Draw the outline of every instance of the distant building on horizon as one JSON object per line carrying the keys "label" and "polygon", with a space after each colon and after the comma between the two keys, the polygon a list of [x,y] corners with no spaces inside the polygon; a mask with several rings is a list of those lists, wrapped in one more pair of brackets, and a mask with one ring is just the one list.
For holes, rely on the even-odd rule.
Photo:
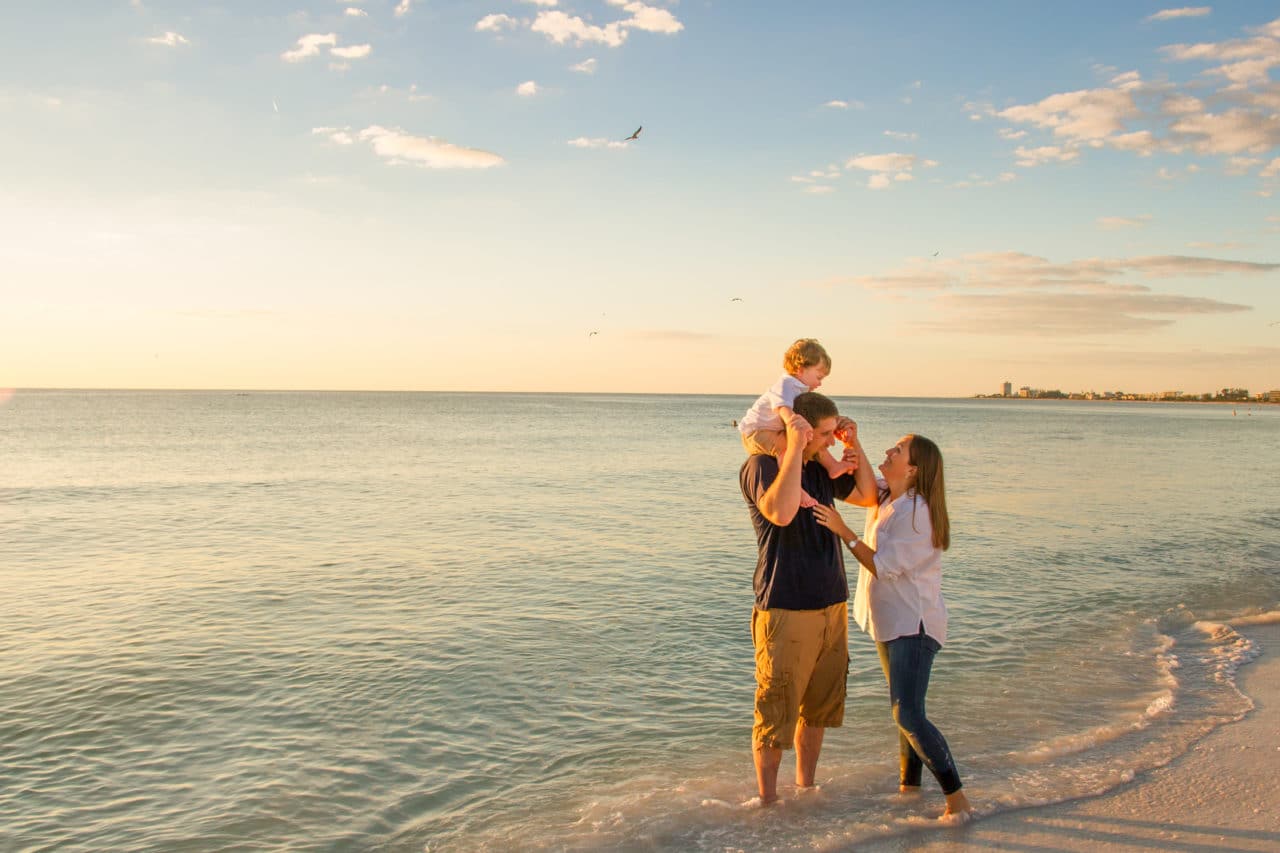
{"label": "distant building on horizon", "polygon": [[1009,381],[1005,381],[1002,386],[1002,396],[1007,398],[1012,396],[1012,383]]}

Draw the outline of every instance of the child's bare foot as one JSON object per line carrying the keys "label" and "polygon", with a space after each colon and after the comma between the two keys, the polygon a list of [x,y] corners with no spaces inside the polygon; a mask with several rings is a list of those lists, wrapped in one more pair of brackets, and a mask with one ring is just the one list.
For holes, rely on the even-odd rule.
{"label": "child's bare foot", "polygon": [[800,504],[800,508],[811,508],[820,504],[816,499],[815,499],[806,491],[802,490]]}
{"label": "child's bare foot", "polygon": [[835,479],[846,474],[851,474],[855,473],[857,469],[857,465],[853,463],[840,460],[833,460],[832,464],[828,466],[824,466],[828,472],[831,479]]}

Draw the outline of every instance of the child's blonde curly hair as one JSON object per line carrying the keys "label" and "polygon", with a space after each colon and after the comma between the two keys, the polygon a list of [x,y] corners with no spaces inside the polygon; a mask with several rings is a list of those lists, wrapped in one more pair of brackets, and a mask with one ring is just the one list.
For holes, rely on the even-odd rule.
{"label": "child's blonde curly hair", "polygon": [[785,371],[789,374],[795,375],[805,368],[817,365],[824,365],[829,372],[831,368],[831,359],[827,352],[816,339],[798,339],[789,347],[784,356],[783,366]]}

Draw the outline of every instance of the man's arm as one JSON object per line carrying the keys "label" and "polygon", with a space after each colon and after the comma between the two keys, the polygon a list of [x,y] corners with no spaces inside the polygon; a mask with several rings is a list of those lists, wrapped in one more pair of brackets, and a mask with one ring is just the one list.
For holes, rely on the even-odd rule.
{"label": "man's arm", "polygon": [[789,525],[798,512],[802,493],[801,478],[805,448],[812,438],[813,430],[803,418],[793,417],[786,422],[787,447],[779,465],[778,475],[756,502],[757,508],[766,519],[776,526],[783,527]]}
{"label": "man's arm", "polygon": [[857,424],[852,419],[841,417],[838,422],[837,429],[847,446],[843,456],[844,460],[856,463],[855,478],[855,489],[844,499],[849,503],[857,506],[868,507],[877,505],[877,492],[875,479],[870,462],[861,445],[857,433]]}

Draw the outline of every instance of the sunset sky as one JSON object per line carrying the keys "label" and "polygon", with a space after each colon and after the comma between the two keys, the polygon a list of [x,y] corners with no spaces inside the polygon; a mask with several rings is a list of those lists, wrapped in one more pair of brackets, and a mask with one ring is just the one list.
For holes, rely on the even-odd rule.
{"label": "sunset sky", "polygon": [[1140,2],[786,3],[637,0],[311,0],[292,3],[88,0],[15,5],[1,30],[0,115],[0,387],[252,388],[760,393],[778,374],[783,351],[795,337],[819,337],[835,360],[824,390],[837,395],[964,395],[995,392],[1003,380],[1044,388],[1146,391],[1280,388],[1280,10],[1273,1],[1182,7]]}

